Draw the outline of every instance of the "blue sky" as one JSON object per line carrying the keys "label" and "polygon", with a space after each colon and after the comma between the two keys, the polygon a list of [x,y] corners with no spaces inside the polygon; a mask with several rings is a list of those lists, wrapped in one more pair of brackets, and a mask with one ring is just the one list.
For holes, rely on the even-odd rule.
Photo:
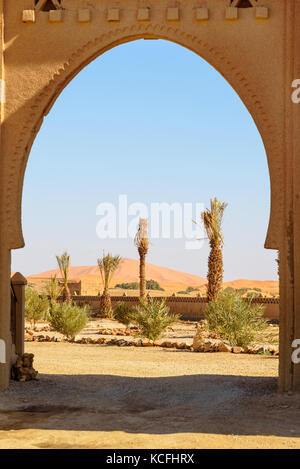
{"label": "blue sky", "polygon": [[[23,229],[26,247],[13,253],[13,270],[18,270],[27,275],[56,267],[55,255],[66,249],[70,252],[73,265],[94,265],[103,249],[126,257],[139,258],[131,240],[100,240],[95,233],[99,218],[96,214],[96,206],[102,202],[116,203],[120,194],[127,194],[129,202],[177,202],[204,203],[207,207],[210,198],[215,196],[228,203],[224,221],[224,279],[229,280],[240,278],[257,279],[277,279],[276,253],[263,248],[268,223],[270,190],[266,155],[260,135],[249,113],[236,93],[219,73],[198,56],[178,45],[161,40],[151,41],[140,40],[114,48],[90,64],[70,83],[58,99],[39,132],[30,155],[25,178],[23,197]],[[155,240],[151,246],[147,261],[205,277],[207,268],[208,242],[200,250],[186,250],[184,240]]]}

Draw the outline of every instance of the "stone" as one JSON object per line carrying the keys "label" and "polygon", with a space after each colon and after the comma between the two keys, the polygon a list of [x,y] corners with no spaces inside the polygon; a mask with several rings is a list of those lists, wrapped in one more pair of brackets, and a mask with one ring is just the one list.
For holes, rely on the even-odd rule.
{"label": "stone", "polygon": [[238,346],[233,346],[232,349],[232,353],[238,354],[243,353],[243,348]]}
{"label": "stone", "polygon": [[215,347],[217,352],[219,352],[226,353],[231,352],[231,346],[226,344],[222,342],[221,342],[215,345]]}
{"label": "stone", "polygon": [[12,367],[11,375],[14,380],[22,382],[27,381],[33,380],[37,379],[38,372],[33,368],[34,354],[32,354],[26,353],[21,356],[23,357],[18,357],[15,364]]}
{"label": "stone", "polygon": [[184,343],[176,343],[175,345],[176,349],[183,350],[181,349],[186,349],[186,346],[187,344],[183,342]]}
{"label": "stone", "polygon": [[36,15],[35,10],[23,10],[22,15],[22,21],[25,23],[35,23],[36,21]]}
{"label": "stone", "polygon": [[204,340],[203,333],[201,329],[202,328],[198,328],[195,335],[193,339],[193,347],[194,351],[197,351],[199,349],[203,350]]}
{"label": "stone", "polygon": [[210,352],[214,352],[215,350],[214,346],[211,342],[208,342],[204,343],[203,347],[203,351],[206,353]]}
{"label": "stone", "polygon": [[145,347],[152,347],[153,345],[154,344],[150,341],[146,339],[145,339],[143,340],[142,341],[142,346]]}

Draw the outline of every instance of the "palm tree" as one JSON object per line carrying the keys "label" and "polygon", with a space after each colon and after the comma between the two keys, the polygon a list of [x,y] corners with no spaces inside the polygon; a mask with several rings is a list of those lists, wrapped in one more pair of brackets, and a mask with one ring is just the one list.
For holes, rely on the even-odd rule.
{"label": "palm tree", "polygon": [[45,288],[46,293],[50,300],[50,314],[52,313],[53,307],[57,300],[57,299],[61,294],[64,288],[60,286],[57,280],[56,275],[53,276],[46,285]]}
{"label": "palm tree", "polygon": [[121,261],[121,257],[117,255],[115,256],[109,253],[106,256],[103,252],[103,256],[97,260],[99,268],[103,286],[103,293],[100,299],[100,314],[104,314],[105,317],[110,317],[112,309],[111,304],[111,299],[109,293],[109,287],[114,274],[118,267]]}
{"label": "palm tree", "polygon": [[65,252],[60,256],[56,256],[61,275],[63,279],[64,286],[63,293],[63,299],[68,303],[72,302],[71,301],[71,296],[70,291],[68,285],[69,270],[70,264],[70,257],[67,252]]}
{"label": "palm tree", "polygon": [[148,219],[144,219],[140,218],[138,230],[134,240],[135,245],[138,250],[140,258],[140,298],[144,300],[146,299],[146,276],[145,272],[146,262],[146,256],[148,252],[149,243],[148,236]]}
{"label": "palm tree", "polygon": [[210,242],[210,252],[208,262],[208,271],[207,278],[208,282],[207,289],[208,302],[215,300],[221,290],[223,279],[223,256],[222,249],[224,244],[224,240],[221,227],[224,213],[228,203],[221,203],[216,197],[210,200],[210,209],[207,209],[201,214],[205,230]]}

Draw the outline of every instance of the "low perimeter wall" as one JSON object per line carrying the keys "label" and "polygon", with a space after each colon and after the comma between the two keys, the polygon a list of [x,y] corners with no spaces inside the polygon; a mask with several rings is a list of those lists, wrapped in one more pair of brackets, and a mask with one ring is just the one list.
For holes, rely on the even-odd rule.
{"label": "low perimeter wall", "polygon": [[[192,297],[188,298],[182,297],[166,297],[167,303],[171,314],[178,314],[184,320],[199,320],[204,318],[204,314],[207,302],[207,298]],[[264,317],[270,320],[279,320],[279,298],[254,298],[251,304],[260,304],[264,305]],[[100,296],[73,296],[73,301],[81,306],[83,306],[87,304],[91,306],[92,313],[96,315],[99,311],[100,303]],[[111,298],[113,308],[117,302],[121,301],[131,306],[137,306],[139,303],[139,297],[113,296]],[[162,297],[157,297],[158,301],[162,299]]]}

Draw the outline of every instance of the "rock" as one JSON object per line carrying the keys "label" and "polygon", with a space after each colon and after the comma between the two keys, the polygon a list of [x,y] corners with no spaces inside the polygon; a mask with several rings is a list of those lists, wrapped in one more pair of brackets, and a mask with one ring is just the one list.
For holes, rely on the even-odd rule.
{"label": "rock", "polygon": [[174,344],[170,341],[165,341],[161,343],[160,346],[164,348],[173,348],[175,344]]}
{"label": "rock", "polygon": [[243,352],[243,348],[238,346],[233,346],[232,349],[232,353],[239,354]]}
{"label": "rock", "polygon": [[25,333],[24,336],[24,340],[30,342],[34,340],[32,335],[28,333]]}
{"label": "rock", "polygon": [[117,345],[121,347],[127,346],[129,345],[127,341],[123,339],[121,339],[117,341],[116,344]]}
{"label": "rock", "polygon": [[176,349],[183,350],[181,349],[186,349],[186,345],[183,341],[183,343],[177,343],[179,342],[175,343],[175,344]]}
{"label": "rock", "polygon": [[231,352],[231,346],[228,345],[222,342],[221,342],[215,345],[215,347],[216,351],[219,352],[226,353]]}
{"label": "rock", "polygon": [[203,351],[206,353],[210,352],[214,352],[215,350],[215,349],[214,345],[210,342],[206,342],[203,346]]}
{"label": "rock", "polygon": [[34,356],[33,354],[24,353],[22,357],[18,357],[15,364],[13,365],[12,370],[12,379],[22,382],[37,379],[38,372],[33,368],[33,364]]}
{"label": "rock", "polygon": [[203,332],[199,326],[193,339],[193,347],[194,351],[201,351],[203,350],[204,342]]}

